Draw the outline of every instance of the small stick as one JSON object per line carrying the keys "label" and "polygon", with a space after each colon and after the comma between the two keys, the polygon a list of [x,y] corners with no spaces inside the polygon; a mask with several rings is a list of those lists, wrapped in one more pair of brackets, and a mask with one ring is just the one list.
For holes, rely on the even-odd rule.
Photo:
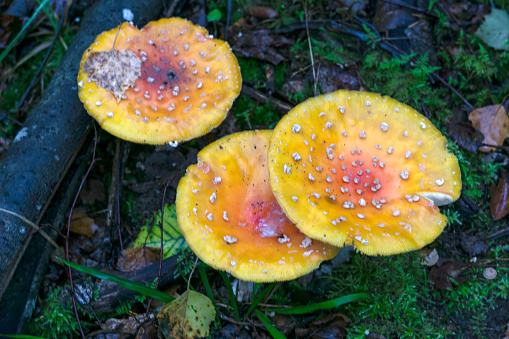
{"label": "small stick", "polygon": [[[73,210],[75,206],[80,193],[85,181],[89,174],[93,166],[97,160],[95,156],[96,156],[97,141],[97,129],[95,123],[93,123],[94,131],[94,147],[93,151],[92,160],[85,174],[79,187],[72,205],[70,211],[68,219],[67,232],[66,236],[65,249],[66,260],[70,262],[69,251],[69,247],[70,227]],[[85,336],[80,321],[75,298],[74,285],[72,277],[72,271],[70,266],[67,266],[67,273],[69,277],[70,281],[71,291],[71,295],[76,318],[80,331],[82,337],[85,338]]]}
{"label": "small stick", "polygon": [[305,2],[305,0],[302,0],[303,5],[305,14],[305,18],[306,30],[309,48],[309,50],[311,61],[312,70],[313,74],[314,88],[314,95],[316,96],[318,95],[317,90],[317,80],[314,63],[314,59],[312,47],[310,38],[308,22],[307,14],[307,10]]}
{"label": "small stick", "polygon": [[23,216],[11,211],[1,208],[0,207],[0,211],[14,216],[17,217],[32,227],[36,231],[37,231],[56,248],[60,247],[56,244],[56,243],[48,234],[43,231],[34,223]]}

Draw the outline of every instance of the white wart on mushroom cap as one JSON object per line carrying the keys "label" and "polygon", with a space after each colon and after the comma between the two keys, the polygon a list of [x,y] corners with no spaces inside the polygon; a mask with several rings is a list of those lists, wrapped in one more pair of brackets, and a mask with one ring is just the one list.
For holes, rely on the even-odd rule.
{"label": "white wart on mushroom cap", "polygon": [[89,114],[93,116],[105,130],[120,138],[138,143],[161,144],[188,140],[205,134],[223,121],[234,100],[240,93],[242,83],[239,65],[227,42],[212,38],[205,29],[180,18],[172,18],[151,22],[140,30],[128,23],[123,23],[120,27],[101,34],[83,55],[78,80],[79,96]]}
{"label": "white wart on mushroom cap", "polygon": [[338,91],[310,99],[295,107],[277,124],[270,142],[269,159],[270,183],[276,198],[288,216],[302,232],[313,238],[338,246],[350,243],[361,252],[371,255],[388,255],[418,249],[433,241],[444,230],[447,220],[436,206],[451,203],[459,198],[461,187],[460,171],[457,159],[448,152],[445,139],[429,120],[410,107],[387,97],[365,92]]}
{"label": "white wart on mushroom cap", "polygon": [[209,145],[198,154],[199,164],[190,166],[178,186],[176,204],[179,225],[189,245],[199,258],[212,267],[229,272],[237,278],[248,281],[262,282],[290,280],[308,273],[317,268],[321,261],[330,259],[338,253],[339,249],[320,241],[311,239],[299,231],[282,210],[270,189],[267,165],[267,152],[271,131],[251,131],[234,134],[223,138]]}

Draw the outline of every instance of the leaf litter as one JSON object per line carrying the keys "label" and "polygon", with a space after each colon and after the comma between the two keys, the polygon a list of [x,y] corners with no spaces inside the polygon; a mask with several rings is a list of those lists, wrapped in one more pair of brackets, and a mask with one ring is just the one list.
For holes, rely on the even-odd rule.
{"label": "leaf litter", "polygon": [[84,65],[84,71],[88,74],[88,78],[99,86],[111,91],[115,96],[119,103],[126,90],[134,86],[137,79],[141,77],[141,59],[133,52],[129,50],[113,50],[109,51],[91,52]]}

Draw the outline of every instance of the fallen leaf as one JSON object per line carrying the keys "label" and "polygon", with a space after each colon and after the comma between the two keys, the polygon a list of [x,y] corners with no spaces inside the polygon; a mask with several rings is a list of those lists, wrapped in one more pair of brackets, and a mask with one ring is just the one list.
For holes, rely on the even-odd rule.
{"label": "fallen leaf", "polygon": [[119,258],[117,262],[117,269],[124,272],[130,272],[138,270],[143,268],[153,263],[158,262],[160,250],[156,248],[144,247],[136,247],[134,248],[129,248],[124,250]]}
{"label": "fallen leaf", "polygon": [[[179,228],[177,220],[175,205],[166,205],[164,211],[163,236],[163,260],[173,255],[181,248],[187,247],[187,244]],[[161,230],[159,226],[161,218],[161,210],[154,212],[155,219],[153,222],[153,226],[149,225],[143,226],[141,231],[138,235],[137,239],[132,243],[131,248],[147,246],[148,247],[160,248],[161,244]]]}
{"label": "fallen leaf", "polygon": [[256,6],[251,8],[247,11],[249,15],[259,18],[264,19],[270,19],[274,18],[278,16],[277,12],[273,9],[269,7],[260,6]]}
{"label": "fallen leaf", "polygon": [[167,338],[201,338],[209,336],[210,323],[214,320],[216,312],[210,299],[204,295],[194,291],[188,290],[178,298],[172,302],[167,304],[157,315],[159,322],[159,331]]}
{"label": "fallen leaf", "polygon": [[448,289],[452,289],[452,285],[451,278],[460,283],[459,278],[461,273],[468,269],[468,264],[464,262],[460,261],[452,261],[448,260],[450,261],[446,261],[439,266],[439,265],[432,267],[431,271],[429,275],[429,280],[435,283],[438,289],[443,290]]}
{"label": "fallen leaf", "polygon": [[91,205],[96,202],[100,202],[105,200],[105,187],[102,181],[98,179],[91,179],[86,181],[84,186],[80,193],[79,198],[80,196],[81,202],[85,205]]}
{"label": "fallen leaf", "polygon": [[424,249],[420,251],[421,256],[422,254],[422,259],[421,264],[430,267],[435,265],[438,261],[439,257],[438,252],[434,249]]}
{"label": "fallen leaf", "polygon": [[475,35],[477,36],[489,46],[501,50],[509,50],[509,14],[504,10],[493,8],[491,14],[485,16],[485,20],[479,27]]}
{"label": "fallen leaf", "polygon": [[482,142],[485,137],[473,127],[470,123],[462,122],[450,122],[448,125],[448,132],[451,138],[458,143],[458,145],[464,149],[473,153],[476,153],[479,146]]}
{"label": "fallen leaf", "polygon": [[134,316],[130,316],[126,319],[120,319],[112,318],[107,320],[103,323],[98,325],[104,330],[113,333],[131,334],[134,335],[139,331],[143,331],[146,323],[150,324],[154,319],[154,315],[151,313],[146,314],[145,313]]}
{"label": "fallen leaf", "polygon": [[97,231],[99,227],[95,223],[94,219],[82,212],[77,212],[73,214],[71,221],[70,228],[71,232],[82,235],[88,238],[91,238],[93,234]]}
{"label": "fallen leaf", "polygon": [[463,250],[469,254],[469,257],[474,257],[480,254],[486,253],[489,248],[487,240],[477,235],[471,235],[473,236],[462,234],[460,244]]}
{"label": "fallen leaf", "polygon": [[[473,110],[469,115],[469,119],[472,123],[474,127],[478,129],[483,133],[484,137],[483,143],[491,145],[501,146],[506,138],[509,137],[509,120],[505,108],[501,105],[493,105]],[[483,146],[478,149],[484,152],[488,152],[495,149],[492,147]]]}
{"label": "fallen leaf", "polygon": [[338,313],[333,313],[325,316],[309,324],[307,329],[298,328],[295,332],[298,338],[313,338],[311,339],[334,338],[344,338],[346,333],[346,327],[352,322],[346,315]]}
{"label": "fallen leaf", "polygon": [[294,42],[282,35],[279,35],[272,33],[268,30],[261,29],[259,30],[253,30],[247,27],[244,20],[240,19],[238,23],[232,26],[229,33],[230,38],[229,41],[232,48],[239,57],[254,58],[266,61],[275,65],[278,64],[286,59],[282,54],[285,47],[288,48],[293,45]]}
{"label": "fallen leaf", "polygon": [[491,191],[490,209],[493,220],[498,220],[506,216],[509,212],[509,180],[507,177],[506,172],[503,172],[501,178],[496,186],[491,186],[490,193]]}
{"label": "fallen leaf", "polygon": [[91,52],[84,65],[84,70],[88,75],[88,79],[92,80],[99,86],[109,90],[113,93],[119,102],[127,89],[134,86],[136,80],[141,77],[141,59],[133,52],[129,50],[114,50],[110,51]]}
{"label": "fallen leaf", "polygon": [[280,314],[276,314],[273,318],[272,316],[272,321],[274,325],[283,335],[288,336],[294,329],[297,324],[297,322],[295,318],[289,315]]}

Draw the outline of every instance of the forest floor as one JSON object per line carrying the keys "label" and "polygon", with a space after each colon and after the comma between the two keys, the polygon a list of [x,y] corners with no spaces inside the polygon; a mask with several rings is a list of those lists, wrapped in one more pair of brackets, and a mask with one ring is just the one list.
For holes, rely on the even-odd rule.
{"label": "forest floor", "polygon": [[[104,266],[122,273],[159,260],[161,207],[164,203],[164,258],[174,257],[173,279],[164,292],[176,298],[190,288],[212,299],[216,313],[209,330],[211,338],[251,338],[283,335],[289,338],[442,338],[509,338],[509,175],[509,117],[509,45],[479,33],[481,24],[490,22],[488,29],[509,37],[509,1],[376,1],[276,0],[269,5],[257,0],[233,0],[229,10],[227,0],[205,1],[191,0],[176,14],[208,29],[216,38],[227,39],[240,64],[244,87],[224,122],[209,134],[174,147],[157,147],[121,142],[98,127],[97,162],[90,171],[75,208],[69,243],[71,261],[86,266]],[[439,208],[449,221],[438,239],[421,250],[392,256],[368,256],[345,248],[337,259],[323,263],[319,269],[303,277],[282,283],[246,285],[199,262],[181,236],[175,214],[176,188],[187,167],[195,163],[199,150],[221,137],[244,130],[272,129],[289,109],[311,97],[341,89],[382,93],[408,105],[427,117],[447,138],[448,150],[458,158],[464,187],[457,202]],[[38,102],[61,58],[79,27],[79,20],[92,1],[76,1],[66,9],[59,0],[41,16],[0,65],[0,159],[8,150],[27,115]],[[153,337],[161,325],[155,317],[163,304],[139,295],[119,299],[106,312],[91,312],[100,301],[99,280],[78,271],[73,282],[93,292],[88,303],[78,304],[80,324],[89,338]],[[69,280],[62,263],[50,262],[27,334],[42,337],[80,337],[79,327],[70,298]],[[311,305],[365,292],[368,296],[334,307],[321,305],[313,312],[302,314],[273,314],[271,307]],[[0,15],[5,24],[0,30],[0,48],[6,47],[31,12],[19,17]],[[67,15],[57,41],[39,77],[21,101],[44,58],[63,12]],[[110,190],[119,182],[120,219],[108,220],[111,202]],[[114,163],[121,167],[120,176],[112,178]],[[0,1],[0,14],[12,1]],[[137,246],[156,248],[147,252],[134,250]],[[236,292],[238,301],[231,300],[232,290]],[[228,13],[231,21],[226,31]]]}

